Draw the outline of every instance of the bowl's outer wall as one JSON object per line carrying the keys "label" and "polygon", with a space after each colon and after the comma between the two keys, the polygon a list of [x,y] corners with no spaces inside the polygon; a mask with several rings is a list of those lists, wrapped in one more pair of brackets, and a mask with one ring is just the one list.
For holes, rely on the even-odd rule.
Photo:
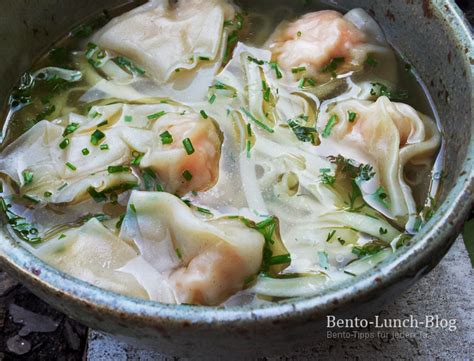
{"label": "bowl's outer wall", "polygon": [[[135,341],[174,355],[238,358],[288,350],[302,344],[317,342],[317,337],[324,337],[326,330],[325,314],[331,313],[343,317],[368,315],[377,311],[383,303],[392,299],[436,265],[456,237],[472,203],[472,66],[473,62],[472,40],[451,1],[396,0],[388,1],[348,0],[338,2],[345,8],[361,7],[369,11],[383,27],[388,37],[414,65],[421,75],[433,97],[441,119],[447,142],[447,158],[443,191],[444,203],[427,228],[425,237],[420,239],[414,246],[400,253],[395,261],[373,272],[352,286],[316,298],[288,303],[262,310],[221,310],[183,306],[174,307],[133,300],[96,289],[53,270],[33,258],[20,247],[15,247],[5,231],[0,240],[0,264],[45,300],[71,316],[93,327],[130,338]],[[2,0],[0,27],[1,58],[0,73],[3,85],[0,89],[0,100],[4,101],[20,74],[28,69],[32,62],[70,29],[93,13],[124,3],[124,0]]]}

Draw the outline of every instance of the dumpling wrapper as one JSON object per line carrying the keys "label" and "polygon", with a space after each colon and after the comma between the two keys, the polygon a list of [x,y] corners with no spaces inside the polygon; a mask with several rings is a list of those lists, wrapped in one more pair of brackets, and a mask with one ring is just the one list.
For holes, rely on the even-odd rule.
{"label": "dumpling wrapper", "polygon": [[[157,173],[166,190],[175,193],[184,194],[192,190],[198,191],[207,189],[217,182],[221,142],[221,134],[211,118],[205,119],[186,107],[164,103],[149,105],[131,105],[117,104],[93,107],[87,117],[72,113],[64,119],[53,122],[41,121],[5,148],[0,158],[0,172],[6,174],[21,187],[21,193],[49,203],[59,203],[78,202],[88,196],[88,188],[93,187],[98,193],[121,185],[128,188],[139,183],[139,179],[131,172],[108,173],[108,167],[116,165],[128,165],[134,157],[133,152],[139,152],[143,154],[142,168],[150,168]],[[62,150],[59,146],[64,139],[63,133],[67,126],[76,123],[78,127],[73,133],[68,135],[69,145]],[[105,136],[100,145],[107,144],[107,150],[91,143],[91,136],[98,128]],[[194,146],[194,153],[188,155],[181,141],[188,137]],[[174,139],[172,144],[162,144],[161,135],[168,130]],[[25,182],[24,172],[33,174],[32,182]],[[192,173],[192,179],[188,181],[183,176],[185,169]],[[87,156],[83,152],[84,148],[88,150]]]}
{"label": "dumpling wrapper", "polygon": [[149,75],[159,84],[167,82],[177,69],[194,69],[202,59],[218,60],[220,47],[223,42],[223,29],[225,20],[230,20],[234,17],[235,9],[227,0],[196,0],[178,1],[176,5],[171,5],[170,1],[162,1],[156,0],[114,19],[95,36],[94,40],[99,46],[125,56],[144,67]]}
{"label": "dumpling wrapper", "polygon": [[112,291],[130,296],[148,299],[149,297],[145,290],[132,275],[117,270],[138,256],[136,251],[101,224],[97,219],[93,218],[84,225],[78,228],[72,228],[42,245],[34,252],[39,258],[60,270],[72,276],[99,287]]}
{"label": "dumpling wrapper", "polygon": [[161,274],[166,276],[175,294],[177,303],[195,303],[209,305],[219,304],[236,292],[242,289],[246,278],[257,273],[261,265],[264,240],[260,233],[247,227],[239,219],[221,219],[206,221],[197,217],[185,203],[175,196],[161,192],[149,193],[134,191],[129,201],[129,207],[120,232],[120,238],[132,244],[139,249],[141,256],[155,269]]}
{"label": "dumpling wrapper", "polygon": [[[370,181],[362,185],[363,196],[367,203],[390,218],[396,219],[399,224],[405,224],[409,217],[410,221],[406,228],[411,230],[417,211],[410,188],[406,183],[404,177],[404,166],[412,159],[419,157],[428,157],[434,154],[439,149],[441,138],[434,122],[426,116],[418,112],[408,105],[401,103],[392,102],[386,97],[381,97],[375,102],[355,100],[350,100],[338,103],[330,112],[320,114],[319,122],[320,130],[324,128],[331,116],[336,115],[338,120],[332,129],[329,138],[322,143],[333,141],[350,145],[366,154],[378,177],[380,184],[388,194],[388,207],[384,206],[373,195],[377,189],[377,185]],[[348,122],[348,111],[358,114],[354,122]]]}

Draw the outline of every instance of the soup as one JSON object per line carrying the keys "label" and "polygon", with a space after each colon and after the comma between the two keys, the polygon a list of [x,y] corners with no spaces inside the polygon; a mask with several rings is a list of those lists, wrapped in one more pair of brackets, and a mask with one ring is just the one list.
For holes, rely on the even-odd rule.
{"label": "soup", "polygon": [[267,0],[243,7],[228,0],[151,1],[138,7],[119,9],[112,19],[109,13],[77,27],[24,75],[11,95],[7,112],[0,160],[2,212],[12,235],[25,247],[47,263],[75,277],[111,291],[165,303],[233,306],[241,304],[275,302],[292,297],[313,296],[365,273],[411,241],[433,214],[442,164],[442,140],[430,99],[412,67],[390,47],[377,23],[361,8],[342,13],[317,4],[287,7]]}

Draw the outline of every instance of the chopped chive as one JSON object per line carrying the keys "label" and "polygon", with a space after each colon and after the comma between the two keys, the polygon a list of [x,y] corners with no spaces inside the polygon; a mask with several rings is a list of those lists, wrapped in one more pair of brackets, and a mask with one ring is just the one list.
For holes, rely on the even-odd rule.
{"label": "chopped chive", "polygon": [[306,67],[305,66],[302,66],[298,67],[291,68],[293,69],[291,70],[293,74],[295,74],[306,71]]}
{"label": "chopped chive", "polygon": [[122,214],[119,219],[119,220],[116,224],[116,226],[115,224],[116,229],[120,229],[122,225],[123,221],[125,217],[125,214]]}
{"label": "chopped chive", "polygon": [[207,113],[203,110],[202,111],[201,109],[200,114],[202,117],[202,118],[207,119],[208,119],[208,117]]}
{"label": "chopped chive", "polygon": [[251,113],[244,108],[242,106],[241,110],[245,113],[245,115],[258,125],[258,126],[267,131],[270,133],[273,133],[274,131],[274,130],[263,123],[259,120],[254,117]]}
{"label": "chopped chive", "polygon": [[199,60],[204,61],[210,61],[210,58],[209,57],[199,56]]}
{"label": "chopped chive", "polygon": [[66,235],[65,234],[61,234],[58,238],[60,240],[66,238]]}
{"label": "chopped chive", "polygon": [[175,249],[176,254],[179,259],[182,259],[182,255],[180,249],[178,248]]}
{"label": "chopped chive", "polygon": [[97,128],[91,136],[90,142],[94,145],[97,146],[100,142],[101,140],[105,138],[105,134],[101,131],[98,129]]}
{"label": "chopped chive", "polygon": [[77,123],[72,123],[67,126],[66,127],[63,133],[63,137],[65,137],[70,134],[77,130],[79,128],[79,124]]}
{"label": "chopped chive", "polygon": [[320,266],[325,269],[329,269],[328,255],[327,252],[318,252],[319,262]]}
{"label": "chopped chive", "polygon": [[216,99],[216,95],[214,93],[209,99],[209,103],[212,104],[214,103]]}
{"label": "chopped chive", "polygon": [[185,170],[182,174],[183,178],[188,181],[191,181],[193,177],[191,173],[187,170]]}
{"label": "chopped chive", "polygon": [[195,151],[195,150],[191,141],[189,138],[185,138],[183,141],[183,145],[185,149],[187,154],[190,155],[194,153]]}
{"label": "chopped chive", "polygon": [[297,33],[297,37],[301,37],[302,33],[303,32],[299,31]]}
{"label": "chopped chive", "polygon": [[133,118],[131,115],[127,115],[124,117],[124,121],[127,122],[132,122]]}
{"label": "chopped chive", "polygon": [[33,179],[33,173],[29,171],[25,170],[22,172],[23,178],[25,185],[28,184],[32,183]]}
{"label": "chopped chive", "polygon": [[81,151],[84,156],[86,156],[90,154],[90,152],[88,148],[83,148],[82,151]]}
{"label": "chopped chive", "polygon": [[68,183],[64,183],[64,184],[60,186],[57,190],[60,191],[67,187],[68,185]]}
{"label": "chopped chive", "polygon": [[281,264],[290,263],[291,261],[291,255],[289,254],[282,254],[284,255],[272,256],[269,261],[269,265],[277,265]]}
{"label": "chopped chive", "polygon": [[212,216],[213,215],[211,211],[208,209],[200,207],[196,207],[197,211],[199,211],[201,213]]}
{"label": "chopped chive", "polygon": [[277,62],[271,62],[270,64],[272,69],[275,71],[277,78],[277,79],[281,79],[283,76],[283,75],[280,70]]}
{"label": "chopped chive", "polygon": [[387,234],[388,232],[388,230],[384,228],[380,227],[379,229],[379,233],[382,235]]}
{"label": "chopped chive", "polygon": [[131,169],[127,166],[118,165],[116,166],[108,166],[108,173],[111,174],[125,172],[129,172],[130,170]]}
{"label": "chopped chive", "polygon": [[270,102],[271,90],[268,86],[264,91],[263,97],[266,102]]}
{"label": "chopped chive", "polygon": [[265,62],[262,60],[257,59],[251,56],[249,56],[247,57],[248,61],[252,62],[258,65],[264,65]]}
{"label": "chopped chive", "polygon": [[71,163],[70,162],[66,162],[65,164],[67,167],[73,171],[76,171],[77,170],[76,166],[75,166]]}
{"label": "chopped chive", "polygon": [[348,111],[348,120],[350,123],[354,122],[357,116],[357,113],[350,111]]}
{"label": "chopped chive", "polygon": [[166,114],[166,111],[162,111],[152,114],[151,114],[146,117],[150,120],[154,120],[158,119]]}
{"label": "chopped chive", "polygon": [[337,239],[341,245],[343,245],[347,242],[345,240],[340,237],[337,238]]}
{"label": "chopped chive", "polygon": [[41,202],[37,199],[27,194],[26,194],[22,196],[22,198],[34,204],[37,204]]}
{"label": "chopped chive", "polygon": [[252,137],[252,130],[251,125],[249,122],[247,125],[247,133],[249,137]]}
{"label": "chopped chive", "polygon": [[342,272],[351,276],[356,277],[357,275],[348,271],[345,270]]}
{"label": "chopped chive", "polygon": [[164,144],[171,144],[173,142],[173,138],[171,134],[171,133],[168,132],[170,131],[166,131],[162,133],[161,132],[160,137],[163,145]]}
{"label": "chopped chive", "polygon": [[246,148],[247,158],[251,158],[251,152],[250,154],[251,148],[251,141],[249,140],[247,140],[246,144]]}
{"label": "chopped chive", "polygon": [[109,150],[109,145],[107,144],[104,144],[100,145],[100,150]]}
{"label": "chopped chive", "polygon": [[94,118],[102,116],[102,114],[96,111],[96,113],[95,111],[92,115],[92,118]]}
{"label": "chopped chive", "polygon": [[158,183],[156,185],[156,191],[159,192],[164,192],[164,188]]}
{"label": "chopped chive", "polygon": [[70,144],[70,140],[68,138],[64,138],[59,145],[60,150],[61,149],[65,149]]}
{"label": "chopped chive", "polygon": [[332,239],[336,232],[336,230],[332,230],[332,231],[328,233],[328,235],[326,239],[326,242],[328,242]]}
{"label": "chopped chive", "polygon": [[97,127],[101,127],[108,124],[108,120],[105,120],[101,122],[97,125]]}
{"label": "chopped chive", "polygon": [[328,121],[322,135],[323,138],[327,138],[330,136],[332,129],[337,122],[338,118],[336,114],[333,114]]}
{"label": "chopped chive", "polygon": [[52,193],[48,191],[47,191],[45,192],[44,193],[44,197],[48,198],[52,196]]}
{"label": "chopped chive", "polygon": [[135,205],[132,203],[133,204],[129,204],[131,205],[129,206],[132,212],[136,214],[137,212]]}
{"label": "chopped chive", "polygon": [[140,163],[144,155],[143,153],[135,152],[133,152],[132,155],[135,158],[131,161],[131,165],[135,165],[136,166],[140,165]]}
{"label": "chopped chive", "polygon": [[345,58],[343,57],[336,57],[330,61],[328,65],[324,66],[321,70],[321,72],[326,73],[331,73],[332,78],[333,77],[336,77],[337,75],[336,71],[339,64],[343,63],[345,60]]}

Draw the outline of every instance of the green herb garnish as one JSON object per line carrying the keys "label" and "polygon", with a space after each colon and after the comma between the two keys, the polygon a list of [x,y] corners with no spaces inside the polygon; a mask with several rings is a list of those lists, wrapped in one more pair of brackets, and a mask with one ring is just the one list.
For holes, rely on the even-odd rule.
{"label": "green herb garnish", "polygon": [[154,120],[158,119],[166,114],[166,112],[165,111],[161,111],[153,114],[151,114],[146,117],[150,120]]}
{"label": "green herb garnish", "polygon": [[333,114],[328,121],[322,134],[321,134],[323,138],[327,138],[330,136],[332,129],[337,122],[338,120],[338,118],[336,114]]}
{"label": "green herb garnish", "polygon": [[100,142],[102,140],[105,138],[105,134],[101,131],[98,129],[96,129],[91,136],[90,142],[94,145],[97,146]]}
{"label": "green herb garnish", "polygon": [[195,150],[191,141],[190,138],[185,138],[182,142],[187,154],[190,155],[194,153],[195,151]]}

